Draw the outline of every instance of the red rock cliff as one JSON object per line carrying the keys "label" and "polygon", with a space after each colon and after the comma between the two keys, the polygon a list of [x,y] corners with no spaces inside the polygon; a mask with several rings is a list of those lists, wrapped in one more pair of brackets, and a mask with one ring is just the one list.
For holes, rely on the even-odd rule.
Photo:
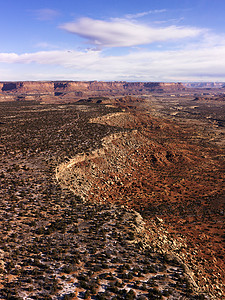
{"label": "red rock cliff", "polygon": [[30,81],[25,81],[23,82],[2,82],[0,83],[0,87],[2,92],[19,93],[37,93],[50,92],[54,92],[54,84],[51,82],[44,82],[38,81],[34,82]]}
{"label": "red rock cliff", "polygon": [[55,81],[57,82],[49,81],[25,81],[23,82],[0,82],[0,92],[5,93],[28,93],[37,94],[44,93],[65,92],[96,91],[117,92],[137,92],[144,91],[148,92],[155,91],[178,91],[185,90],[184,84],[180,83],[171,83],[149,82],[134,82],[114,81],[110,82],[94,81]]}

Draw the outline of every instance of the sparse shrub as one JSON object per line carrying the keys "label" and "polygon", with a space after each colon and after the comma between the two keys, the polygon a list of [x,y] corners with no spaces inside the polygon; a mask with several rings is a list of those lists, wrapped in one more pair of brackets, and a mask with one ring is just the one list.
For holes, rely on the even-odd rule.
{"label": "sparse shrub", "polygon": [[65,274],[69,274],[73,272],[74,270],[74,266],[72,265],[66,265],[62,268],[62,272],[67,273]]}
{"label": "sparse shrub", "polygon": [[88,299],[90,296],[90,292],[91,291],[87,290],[84,295],[84,299]]}
{"label": "sparse shrub", "polygon": [[170,289],[166,290],[163,290],[162,293],[163,296],[168,297],[172,294],[172,290]]}
{"label": "sparse shrub", "polygon": [[148,294],[149,299],[162,299],[162,293],[158,289],[154,287],[154,288],[149,289]]}
{"label": "sparse shrub", "polygon": [[135,299],[136,295],[136,294],[131,288],[128,293],[127,291],[126,297],[125,295],[125,299],[130,300],[131,300]]}
{"label": "sparse shrub", "polygon": [[74,298],[75,297],[75,293],[71,293],[67,294],[63,296],[63,300],[70,300]]}
{"label": "sparse shrub", "polygon": [[207,299],[205,295],[204,294],[201,294],[194,296],[194,299],[197,300],[203,300]]}

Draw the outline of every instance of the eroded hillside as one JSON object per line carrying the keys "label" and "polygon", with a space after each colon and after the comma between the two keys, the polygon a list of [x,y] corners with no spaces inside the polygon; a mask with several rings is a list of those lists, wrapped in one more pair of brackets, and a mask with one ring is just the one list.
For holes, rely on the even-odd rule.
{"label": "eroded hillside", "polygon": [[[162,122],[146,115],[130,113],[118,113],[98,118],[90,121],[103,124],[120,126],[131,131],[107,137],[102,141],[102,147],[97,151],[82,155],[78,155],[67,163],[60,165],[57,170],[57,177],[62,185],[66,186],[75,193],[91,201],[114,203],[135,209],[141,213],[150,224],[152,216],[159,216],[167,225],[167,229],[173,234],[175,247],[169,238],[165,236],[160,238],[162,241],[159,248],[177,252],[178,256],[192,265],[201,286],[211,290],[213,286],[210,277],[213,269],[215,278],[223,278],[223,254],[224,250],[223,239],[224,179],[224,159],[223,152],[210,146],[204,146],[192,141],[191,128],[183,130],[172,122],[166,121]],[[183,244],[177,248],[176,235],[182,238]]]}

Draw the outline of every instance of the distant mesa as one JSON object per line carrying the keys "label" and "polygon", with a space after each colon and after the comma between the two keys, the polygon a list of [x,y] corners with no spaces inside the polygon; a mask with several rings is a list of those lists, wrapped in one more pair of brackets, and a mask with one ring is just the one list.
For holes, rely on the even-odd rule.
{"label": "distant mesa", "polygon": [[76,96],[81,97],[87,92],[91,93],[95,92],[96,96],[102,93],[108,93],[105,95],[115,95],[121,94],[125,95],[134,94],[134,95],[147,93],[152,92],[178,92],[187,90],[191,88],[209,89],[218,88],[223,88],[225,87],[224,83],[220,82],[193,82],[185,83],[163,82],[137,82],[115,81],[106,82],[102,81],[21,81],[17,82],[0,82],[0,93],[5,94],[5,93],[9,94],[22,94],[20,93],[29,94],[51,94],[55,96],[60,96],[60,93],[69,93],[73,92],[76,93]]}
{"label": "distant mesa", "polygon": [[219,88],[223,88],[225,87],[224,82],[190,82],[186,83],[183,83],[184,86],[188,88],[196,88],[209,89],[214,88],[218,89]]}
{"label": "distant mesa", "polygon": [[185,90],[185,86],[181,83],[172,83],[150,82],[134,82],[114,81],[110,82],[94,81],[56,81],[58,82],[50,81],[24,81],[20,82],[0,82],[0,92],[5,93],[9,92],[14,93],[43,93],[50,92],[48,93],[61,92],[71,92],[94,91],[121,92],[145,92],[153,91],[178,90]]}
{"label": "distant mesa", "polygon": [[[17,83],[10,82],[8,83],[3,84],[2,89],[3,93],[5,91],[10,91],[18,89],[17,88]],[[22,83],[21,84],[22,86]]]}
{"label": "distant mesa", "polygon": [[[224,83],[220,82],[191,82],[187,83],[163,82],[137,82],[115,81],[111,81],[107,82],[103,81],[18,81],[16,82],[0,82],[0,102],[7,101],[30,101],[28,100],[41,101],[42,103],[69,102],[76,102],[82,99],[86,99],[98,97],[119,97],[147,95],[151,95],[152,93],[161,94],[176,94],[193,93],[194,90],[201,91],[200,94],[204,99],[204,96],[209,96],[211,92],[219,90],[223,93]],[[194,101],[198,101],[202,99],[194,99]]]}
{"label": "distant mesa", "polygon": [[41,101],[45,103],[55,103],[56,101],[67,102],[75,102],[84,99],[96,97],[101,97],[141,95],[147,95],[153,92],[160,93],[172,93],[185,91],[186,87],[181,83],[146,82],[136,82],[114,81],[109,82],[99,81],[21,81],[17,82],[0,82],[0,102],[7,101],[15,101],[30,100]]}
{"label": "distant mesa", "polygon": [[[223,94],[223,89],[225,86],[223,82],[188,82],[184,83],[176,82],[137,82],[115,81],[69,81],[64,80],[60,81],[22,81],[0,82],[0,102],[7,101],[39,101],[43,103],[51,103],[62,102],[60,103],[76,102],[80,100],[88,99],[98,97],[119,97],[147,95],[151,95],[152,93],[159,94],[177,94],[179,95],[196,91],[196,95],[202,97],[202,99],[195,98],[193,101],[200,101],[209,96],[214,92],[218,94],[218,90]],[[215,99],[218,100],[224,101],[224,99]]]}

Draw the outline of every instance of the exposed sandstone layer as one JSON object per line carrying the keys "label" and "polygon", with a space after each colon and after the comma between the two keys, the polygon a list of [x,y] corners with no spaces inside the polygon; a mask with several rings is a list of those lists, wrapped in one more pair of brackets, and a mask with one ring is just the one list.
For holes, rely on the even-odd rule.
{"label": "exposed sandstone layer", "polygon": [[54,88],[54,84],[50,82],[32,82],[29,81],[25,82],[2,82],[0,86],[1,88],[1,92],[5,92],[22,93],[36,93],[49,92],[53,92]]}
{"label": "exposed sandstone layer", "polygon": [[186,88],[180,83],[172,83],[150,82],[132,82],[116,81],[112,82],[90,81],[56,81],[58,82],[50,81],[22,81],[20,82],[0,82],[0,92],[5,93],[43,93],[66,92],[71,92],[94,91],[126,92],[136,92],[145,91],[147,92],[156,90],[159,91],[166,91],[183,90]]}

